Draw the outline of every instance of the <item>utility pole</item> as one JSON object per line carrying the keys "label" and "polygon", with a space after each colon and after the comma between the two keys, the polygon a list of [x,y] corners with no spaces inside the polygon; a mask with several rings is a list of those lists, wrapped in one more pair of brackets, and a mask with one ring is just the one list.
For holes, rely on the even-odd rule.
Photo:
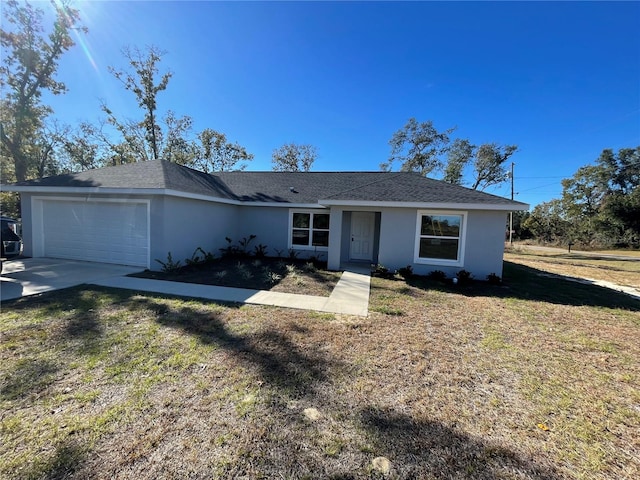
{"label": "utility pole", "polygon": [[[511,247],[513,244],[513,211],[510,212],[509,223],[509,241]],[[515,163],[511,161],[511,199],[513,202],[514,198],[514,167]]]}

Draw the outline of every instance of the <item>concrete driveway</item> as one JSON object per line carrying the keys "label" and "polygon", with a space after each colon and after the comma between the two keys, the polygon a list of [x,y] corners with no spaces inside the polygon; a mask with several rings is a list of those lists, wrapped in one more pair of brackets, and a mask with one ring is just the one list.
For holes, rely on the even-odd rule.
{"label": "concrete driveway", "polygon": [[125,275],[144,270],[139,267],[134,267],[69,260],[42,258],[27,258],[6,261],[3,266],[0,287],[0,301],[8,300],[74,286],[85,283],[91,283],[114,277]]}

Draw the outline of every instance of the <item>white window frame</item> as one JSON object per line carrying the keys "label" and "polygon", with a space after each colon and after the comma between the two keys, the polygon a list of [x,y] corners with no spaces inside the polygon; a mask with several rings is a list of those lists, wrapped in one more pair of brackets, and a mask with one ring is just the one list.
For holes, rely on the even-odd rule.
{"label": "white window frame", "polygon": [[[295,209],[291,209],[289,213],[288,242],[288,249],[317,251],[328,252],[330,246],[315,246],[311,244],[313,240],[313,219],[315,214],[326,215],[330,215],[330,211],[328,210]],[[292,241],[294,227],[293,226],[293,218],[296,213],[310,214],[309,239],[309,245],[303,245],[293,244]],[[314,229],[318,231],[326,231],[330,236],[330,228],[325,229]]]}
{"label": "white window frame", "polygon": [[[419,264],[439,265],[446,266],[462,267],[464,265],[466,236],[467,211],[441,210],[418,210],[416,222],[416,234],[414,254],[414,263]],[[459,237],[444,236],[440,237],[435,237],[428,235],[421,235],[422,216],[439,216],[437,215],[457,216],[461,217]],[[458,240],[458,245],[457,260],[452,260],[434,258],[420,257],[420,242],[421,238],[431,238],[454,239]]]}

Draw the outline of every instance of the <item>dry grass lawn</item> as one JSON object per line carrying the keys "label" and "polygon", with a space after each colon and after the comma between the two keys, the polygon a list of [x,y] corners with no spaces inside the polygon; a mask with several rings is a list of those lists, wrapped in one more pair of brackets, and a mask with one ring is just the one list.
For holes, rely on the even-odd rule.
{"label": "dry grass lawn", "polygon": [[407,479],[475,478],[532,479],[631,479],[640,477],[640,302],[606,289],[535,276],[531,268],[508,263],[505,272],[506,286],[474,285],[455,288],[431,282],[372,279],[371,314],[366,319],[268,307],[227,305],[84,287],[3,304],[0,316],[0,478],[17,479],[327,478],[340,479],[390,478]]}
{"label": "dry grass lawn", "polygon": [[512,250],[508,250],[505,254],[505,260],[527,266],[545,272],[570,276],[580,278],[586,278],[611,282],[620,285],[634,288],[640,291],[640,258],[618,259],[613,259],[606,256],[599,256],[595,253],[584,254],[576,252],[572,253],[545,252],[516,247]]}

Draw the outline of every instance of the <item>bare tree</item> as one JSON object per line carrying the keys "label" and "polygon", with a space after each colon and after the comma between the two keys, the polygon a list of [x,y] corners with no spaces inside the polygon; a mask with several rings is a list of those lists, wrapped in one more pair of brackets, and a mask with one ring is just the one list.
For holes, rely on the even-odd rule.
{"label": "bare tree", "polygon": [[110,109],[103,105],[102,109],[107,115],[109,122],[122,133],[126,140],[134,142],[134,150],[140,150],[142,145],[143,159],[160,159],[161,148],[160,143],[160,128],[158,124],[157,99],[158,93],[165,90],[172,75],[171,71],[160,74],[158,66],[165,52],[152,45],[144,52],[136,47],[132,48],[126,47],[121,51],[130,64],[130,70],[118,70],[109,66],[109,71],[124,85],[125,89],[131,91],[135,96],[139,106],[144,112],[144,119],[141,123],[144,131],[144,140],[141,144],[139,140],[135,143],[136,135],[128,137],[131,132],[131,125],[119,121]]}

